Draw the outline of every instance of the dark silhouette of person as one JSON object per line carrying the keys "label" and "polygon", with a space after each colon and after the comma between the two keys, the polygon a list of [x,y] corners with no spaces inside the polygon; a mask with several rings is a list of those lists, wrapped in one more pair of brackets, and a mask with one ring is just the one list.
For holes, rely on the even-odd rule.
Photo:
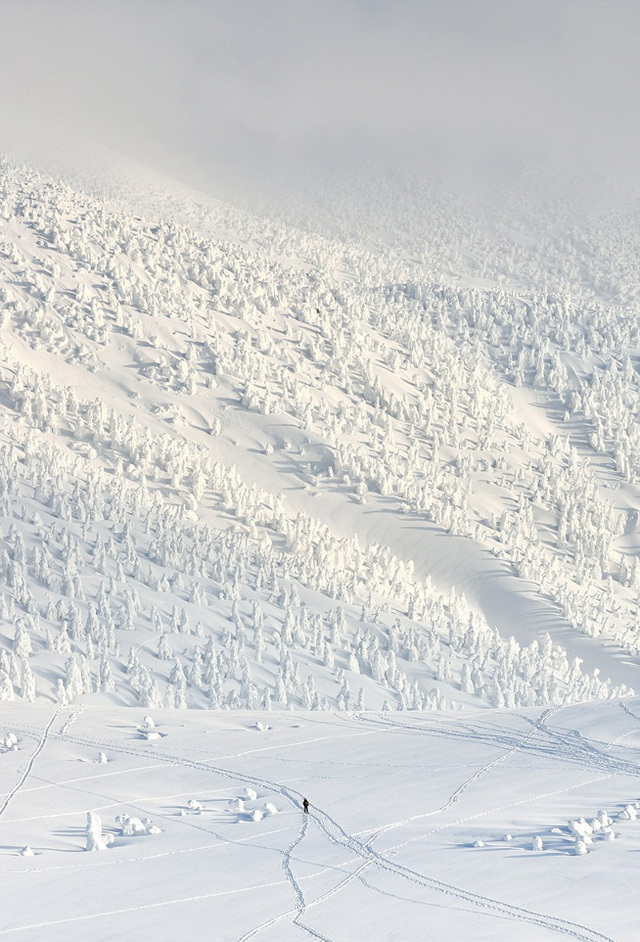
{"label": "dark silhouette of person", "polygon": [[309,811],[309,803],[308,799],[304,798],[303,801],[303,807],[304,813],[308,813]]}

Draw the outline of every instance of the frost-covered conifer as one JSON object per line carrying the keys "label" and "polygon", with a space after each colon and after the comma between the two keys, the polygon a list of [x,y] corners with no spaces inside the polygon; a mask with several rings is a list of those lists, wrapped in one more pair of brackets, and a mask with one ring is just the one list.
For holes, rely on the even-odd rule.
{"label": "frost-covered conifer", "polygon": [[98,677],[98,689],[107,692],[113,692],[115,689],[115,683],[109,660],[105,655],[102,655],[100,659]]}
{"label": "frost-covered conifer", "polygon": [[37,692],[35,677],[27,659],[26,658],[21,661],[21,672],[20,689],[22,698],[31,703],[35,700]]}
{"label": "frost-covered conifer", "polygon": [[10,701],[14,700],[15,696],[13,684],[8,673],[4,670],[0,670],[0,701]]}
{"label": "frost-covered conifer", "polygon": [[175,656],[166,634],[162,634],[160,637],[157,650],[158,658],[169,661],[174,660]]}
{"label": "frost-covered conifer", "polygon": [[65,664],[66,676],[65,691],[68,703],[74,700],[83,693],[83,688],[82,675],[75,655],[72,655]]}
{"label": "frost-covered conifer", "polygon": [[186,692],[186,685],[184,681],[176,683],[175,698],[175,707],[178,709],[187,709]]}
{"label": "frost-covered conifer", "polygon": [[21,619],[17,625],[13,648],[16,656],[22,659],[29,657],[33,650],[32,643],[27,629],[25,620]]}

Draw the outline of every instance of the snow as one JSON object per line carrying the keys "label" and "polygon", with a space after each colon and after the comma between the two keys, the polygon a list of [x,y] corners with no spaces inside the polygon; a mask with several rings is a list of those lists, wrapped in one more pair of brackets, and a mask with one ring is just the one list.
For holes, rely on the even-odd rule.
{"label": "snow", "polygon": [[321,224],[297,228],[288,214],[260,218],[163,181],[113,179],[79,187],[3,162],[0,173],[0,860],[3,879],[1,936],[48,942],[119,939],[324,940],[574,939],[624,942],[638,937],[630,886],[640,845],[638,629],[640,474],[638,276],[633,216],[569,225],[563,215],[525,206],[520,227],[486,225],[471,212],[423,193],[406,232],[394,231],[384,209],[360,235],[349,201]]}
{"label": "snow", "polygon": [[[635,879],[640,827],[624,813],[637,791],[640,766],[640,702],[574,705],[554,710],[494,711],[461,718],[434,713],[378,714],[279,714],[267,734],[257,734],[254,714],[157,711],[154,718],[166,737],[151,744],[136,738],[128,708],[86,708],[72,715],[70,708],[50,709],[14,703],[5,707],[23,756],[37,757],[0,815],[3,919],[0,935],[57,942],[76,932],[89,942],[118,937],[144,942],[162,933],[187,931],[194,942],[214,937],[221,940],[295,938],[302,927],[324,939],[424,938],[425,926],[437,938],[545,940],[563,936],[587,940],[634,940],[638,931],[634,895],[619,892]],[[86,807],[112,841],[99,855],[83,854]],[[615,825],[616,842],[595,830],[588,845],[573,838],[595,814]],[[0,788],[9,792],[18,768],[10,752],[0,762]],[[97,749],[110,752],[108,767],[92,762]],[[201,807],[196,817],[178,813],[191,805],[193,793]],[[260,814],[265,801],[279,809],[277,816]],[[310,814],[302,813],[302,795],[310,795]],[[35,910],[22,905],[25,898],[39,901]],[[26,841],[34,856],[24,857]]]}
{"label": "snow", "polygon": [[99,816],[90,810],[87,814],[87,819],[85,831],[86,835],[86,840],[85,851],[105,851],[112,841],[113,835],[103,833],[102,826],[102,822]]}

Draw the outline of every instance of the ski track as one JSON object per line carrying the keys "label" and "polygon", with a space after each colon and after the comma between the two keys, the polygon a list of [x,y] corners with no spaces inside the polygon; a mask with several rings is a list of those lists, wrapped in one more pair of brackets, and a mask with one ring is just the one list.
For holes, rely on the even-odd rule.
{"label": "ski track", "polygon": [[[551,729],[546,723],[550,716],[545,712],[536,723],[536,727],[563,748],[563,757],[592,768],[597,767],[604,771],[614,772],[635,777],[640,776],[640,763],[615,756],[594,744],[584,737],[575,738],[570,732],[564,733]],[[637,721],[638,717],[632,717]]]}
{"label": "ski track", "polygon": [[533,735],[535,731],[533,729],[520,743],[515,745],[507,751],[489,762],[479,769],[456,789],[449,798],[440,808],[418,815],[413,816],[385,825],[376,832],[376,837],[387,831],[414,821],[441,814],[453,806],[466,791],[472,785],[484,775],[522,748]]}
{"label": "ski track", "polygon": [[[427,876],[413,869],[393,861],[346,832],[338,822],[321,809],[315,808],[310,814],[328,839],[390,874],[400,877],[420,887],[460,899],[492,914],[496,914],[541,927],[584,942],[616,942],[604,934],[575,922],[529,910],[523,907],[503,902]],[[206,771],[279,793],[295,807],[301,810],[302,795],[293,789],[249,774],[178,756],[157,752],[156,757],[174,765]],[[67,738],[72,742],[98,749],[110,748],[115,751],[139,757],[147,757],[148,753],[111,741],[103,741],[88,737],[75,735]],[[545,711],[534,726],[542,723],[546,715],[557,711]],[[54,721],[55,713],[47,727]]]}
{"label": "ski track", "polygon": [[325,936],[321,934],[317,931],[311,927],[301,922],[299,917],[295,917],[293,921],[295,925],[296,925],[303,929],[314,938],[321,940],[321,942],[332,942],[334,941]]}
{"label": "ski track", "polygon": [[[292,922],[308,934],[324,942],[334,942],[301,921],[307,909],[307,905],[304,893],[292,870],[292,858],[294,850],[302,843],[307,831],[309,816],[303,813],[300,829],[294,840],[283,853],[282,866],[287,881],[293,892],[296,902],[296,909],[280,915],[273,920],[269,920],[268,925],[273,925],[277,922],[288,917],[291,913],[295,913]],[[248,940],[266,928],[268,924],[262,924],[245,934],[241,939]]]}
{"label": "ski track", "polygon": [[[383,826],[378,829],[372,834],[367,842],[367,847],[371,845],[378,837],[388,831],[415,821],[441,814],[454,805],[470,786],[497,765],[504,761],[521,748],[533,734],[535,730],[531,730],[521,743],[515,745],[505,753],[497,757],[479,769],[456,789],[445,803],[439,808],[419,815],[415,815]],[[400,847],[405,846],[407,842],[391,846],[388,851],[393,852],[397,851]],[[368,861],[359,869],[364,870],[373,864],[373,861]],[[440,829],[436,828],[432,833]]]}
{"label": "ski track", "polygon": [[534,795],[516,802],[512,802],[502,805],[437,826],[424,832],[420,836],[409,839],[401,843],[393,845],[389,848],[389,852],[394,852],[415,842],[420,841],[434,834],[451,827],[455,827],[480,818],[546,798],[555,797],[611,778],[611,774],[598,777],[554,791]]}
{"label": "ski track", "polygon": [[640,718],[629,709],[623,700],[618,701],[618,706],[627,714],[636,721],[640,722]]}
{"label": "ski track", "polygon": [[[347,874],[340,882],[306,905],[306,911],[324,902],[340,891],[354,879],[359,878],[361,873],[370,865],[369,861],[363,861],[356,870]],[[290,916],[294,916],[294,923],[296,920],[296,910],[290,910],[272,917],[268,920],[252,929],[238,940],[238,942],[245,942],[261,931],[274,925]],[[328,872],[328,870],[337,868],[325,868],[319,872],[320,874]],[[346,863],[350,863],[355,859],[359,859],[359,856],[352,857]],[[315,934],[318,938],[324,938],[316,933]],[[304,927],[309,930],[308,926]]]}
{"label": "ski track", "polygon": [[[101,780],[109,778],[161,768],[166,766],[160,763],[155,763],[138,767],[101,772],[94,775],[82,776],[70,779],[62,780],[58,782],[45,779],[41,776],[35,776],[35,780],[46,783],[39,785],[30,787],[24,790],[25,793],[30,793],[47,790],[54,788],[63,788],[70,785],[74,785],[83,782],[89,782],[96,779]],[[162,797],[174,797],[172,796],[159,796]]]}
{"label": "ski track", "polygon": [[[560,757],[565,760],[590,769],[596,767],[604,771],[630,775],[636,777],[640,775],[640,763],[632,760],[618,757],[595,745],[584,737],[576,737],[569,732],[564,733],[552,729],[548,724],[551,717],[576,704],[546,709],[536,721],[524,716],[523,719],[554,745],[545,746],[541,741],[536,741],[533,735],[529,740],[529,749],[556,760]],[[428,727],[390,720],[380,716],[374,717],[361,715],[360,721],[406,732],[445,736],[449,738],[469,738],[469,734],[479,742],[489,745],[516,745],[513,734],[504,733],[494,736],[489,732],[467,724],[454,723],[447,728],[443,726],[432,726]],[[619,705],[636,721],[640,720],[619,700]]]}
{"label": "ski track", "polygon": [[[313,815],[318,820],[323,831],[330,837],[368,858],[381,869],[402,877],[416,885],[462,899],[483,909],[567,935],[584,942],[613,942],[615,941],[592,929],[564,919],[535,912],[519,906],[502,902],[426,876],[410,868],[394,862],[347,834],[333,818],[324,812],[319,811]],[[331,829],[338,833],[338,838],[331,834]]]}
{"label": "ski track", "polygon": [[21,788],[27,779],[32,769],[36,759],[43,749],[45,745],[51,729],[55,721],[59,714],[59,707],[56,707],[43,729],[35,749],[29,758],[23,771],[20,777],[14,786],[6,795],[0,805],[0,816],[1,818],[12,800]]}
{"label": "ski track", "polygon": [[[464,724],[455,721],[448,725],[435,725],[431,726],[413,725],[405,722],[399,723],[392,720],[387,720],[382,716],[363,715],[359,715],[359,721],[374,725],[382,730],[415,733],[429,736],[433,735],[451,739],[461,739],[467,741],[471,738],[480,743],[491,746],[512,748],[521,746],[522,738],[518,733],[501,730],[496,734],[492,734],[490,730],[484,730],[470,724]],[[546,749],[538,747],[541,752],[550,756],[554,755],[550,747]],[[550,712],[555,712],[559,708],[555,708]]]}
{"label": "ski track", "polygon": [[[176,823],[201,831],[206,834],[218,838],[215,843],[200,847],[147,855],[140,857],[99,862],[93,866],[125,865],[129,863],[143,861],[216,848],[226,849],[235,845],[244,845],[268,852],[282,855],[285,880],[266,884],[259,884],[252,888],[257,889],[263,886],[273,887],[285,884],[291,887],[298,900],[297,908],[268,921],[269,925],[289,916],[294,916],[293,921],[314,938],[320,939],[324,942],[334,942],[320,934],[311,927],[297,922],[298,917],[303,915],[306,905],[303,892],[292,872],[290,862],[293,851],[303,838],[307,828],[308,816],[304,817],[301,832],[291,846],[286,850],[258,843],[253,835],[247,838],[233,839],[225,837],[210,829],[184,818],[178,818]],[[177,904],[193,900],[203,899],[245,890],[234,890],[197,897],[180,898],[146,906],[141,908],[153,908],[160,905]],[[18,872],[48,872],[52,870],[85,869],[86,865],[78,864],[55,868],[41,867],[32,867]],[[334,870],[341,870],[342,866],[335,865],[322,867],[309,875],[307,879],[312,879]],[[14,927],[11,932],[61,924],[66,920],[62,920],[34,926]],[[132,801],[126,801],[126,805],[146,815],[147,809]],[[105,914],[88,914],[77,918],[86,919],[95,918]],[[281,833],[290,829],[283,828],[268,832],[270,834]],[[129,910],[117,910],[113,914],[125,913]],[[122,805],[121,801],[113,805]],[[257,927],[257,932],[263,927]],[[353,858],[345,862],[350,863]]]}
{"label": "ski track", "polygon": [[39,923],[0,929],[0,936],[18,932],[24,932],[39,929],[119,915],[123,915],[148,910],[186,903],[202,901],[221,897],[247,893],[255,890],[271,888],[282,885],[283,880],[239,888],[187,897],[183,897],[146,904],[141,904],[131,907],[62,918]]}
{"label": "ski track", "polygon": [[296,900],[297,911],[300,916],[305,910],[305,901],[304,894],[292,871],[291,864],[292,855],[296,847],[303,841],[307,829],[308,815],[304,815],[299,832],[293,841],[283,854],[282,863],[282,868],[295,896]]}
{"label": "ski track", "polygon": [[82,704],[80,707],[71,711],[67,719],[63,725],[60,730],[60,735],[65,736],[68,732],[72,725],[79,716],[83,711],[84,707]]}
{"label": "ski track", "polygon": [[[204,760],[205,762],[216,761],[239,758],[265,752],[277,750],[285,748],[289,749],[300,746],[328,740],[335,741],[337,737],[329,735],[305,740],[301,740],[291,743],[284,743],[267,746],[231,754],[222,754],[215,759],[211,760]],[[344,738],[356,738],[363,736],[375,735],[376,730],[355,733],[351,736],[341,737]]]}

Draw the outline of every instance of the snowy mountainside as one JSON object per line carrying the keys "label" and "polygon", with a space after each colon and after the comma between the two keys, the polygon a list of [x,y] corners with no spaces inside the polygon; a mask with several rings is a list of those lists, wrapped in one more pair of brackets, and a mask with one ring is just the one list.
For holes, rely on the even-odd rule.
{"label": "snowy mountainside", "polygon": [[188,200],[147,199],[143,216],[21,167],[4,164],[0,194],[1,406],[0,697],[219,708],[392,709],[543,705],[629,694],[637,672],[640,570],[637,559],[637,317],[630,292],[605,301],[586,284],[545,296],[533,277],[528,290],[449,281],[416,259],[367,249],[226,209],[192,210]]}

